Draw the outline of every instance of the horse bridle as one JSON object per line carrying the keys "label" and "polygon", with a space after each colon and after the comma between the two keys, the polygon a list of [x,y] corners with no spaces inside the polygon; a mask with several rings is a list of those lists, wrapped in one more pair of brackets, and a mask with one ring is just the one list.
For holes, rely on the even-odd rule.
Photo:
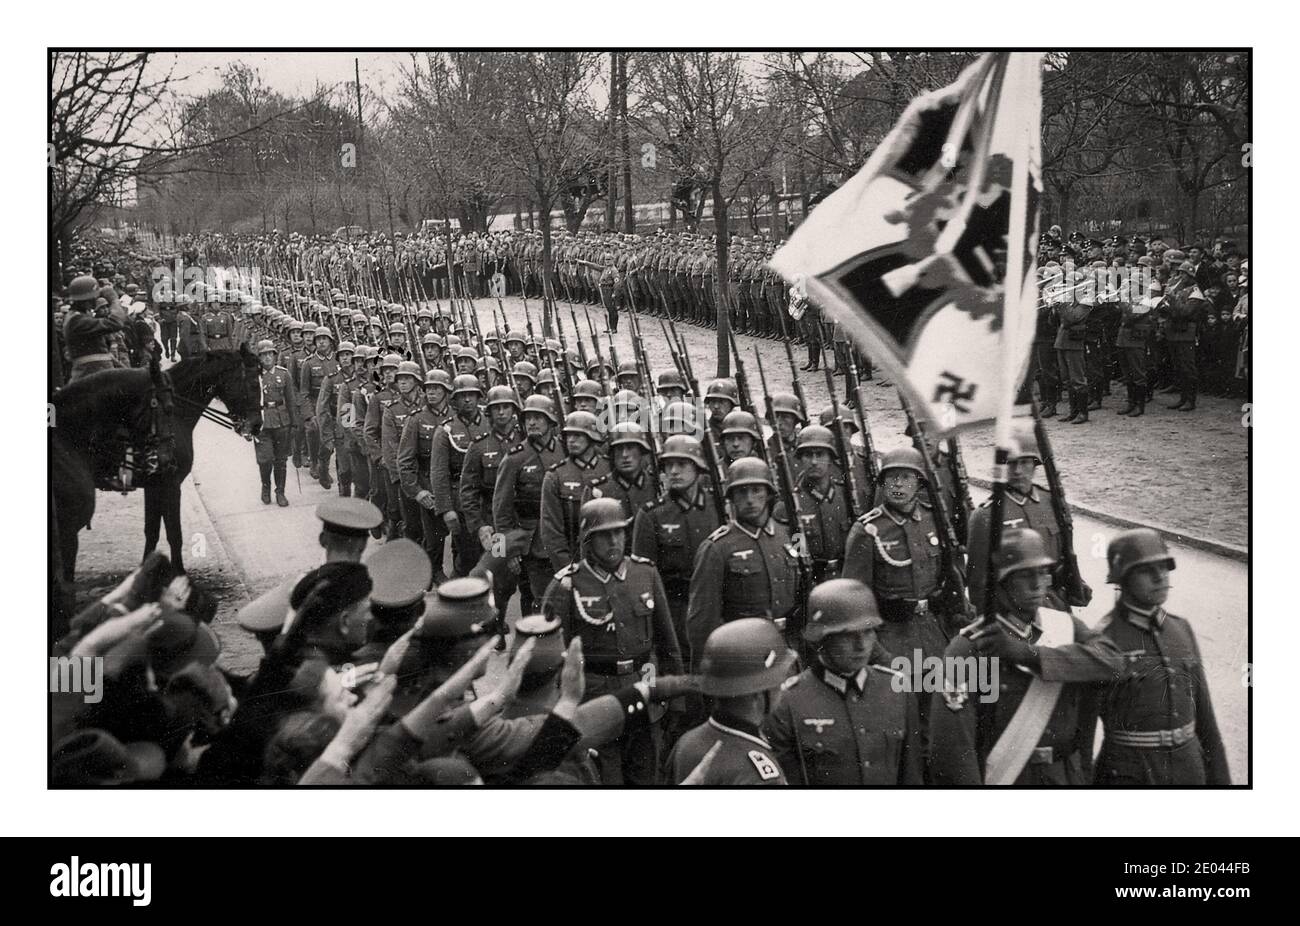
{"label": "horse bridle", "polygon": [[[216,395],[220,384],[204,382],[203,401],[197,401],[173,394],[173,399],[176,403],[198,410],[201,417],[219,426],[238,433],[243,423],[243,417],[209,408],[209,404]],[[249,388],[245,383],[241,359],[239,371],[240,391],[239,399],[248,399]]]}

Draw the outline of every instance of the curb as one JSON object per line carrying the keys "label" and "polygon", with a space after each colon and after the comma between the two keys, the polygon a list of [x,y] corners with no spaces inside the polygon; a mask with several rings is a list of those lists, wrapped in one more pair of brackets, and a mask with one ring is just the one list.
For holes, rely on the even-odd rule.
{"label": "curb", "polygon": [[[1169,541],[1194,548],[1249,565],[1250,557],[1248,548],[1187,533],[1162,524],[1138,521],[1126,518],[1075,503],[1070,503],[1071,512],[1122,528],[1137,528],[1144,527],[1154,529]],[[992,490],[992,481],[977,477],[967,477],[971,484],[986,490]]]}

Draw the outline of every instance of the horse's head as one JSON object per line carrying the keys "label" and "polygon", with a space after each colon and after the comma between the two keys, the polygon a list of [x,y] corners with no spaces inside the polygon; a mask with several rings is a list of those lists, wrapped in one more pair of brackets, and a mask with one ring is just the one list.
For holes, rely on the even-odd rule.
{"label": "horse's head", "polygon": [[258,435],[262,427],[261,406],[261,390],[258,358],[244,342],[237,352],[231,352],[232,362],[225,364],[215,381],[216,387],[215,395],[223,402],[239,433],[249,437]]}

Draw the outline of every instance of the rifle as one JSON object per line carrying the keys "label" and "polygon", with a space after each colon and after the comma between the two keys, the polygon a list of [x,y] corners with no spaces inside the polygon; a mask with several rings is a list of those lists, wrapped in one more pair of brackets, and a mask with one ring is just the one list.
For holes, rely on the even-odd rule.
{"label": "rifle", "polygon": [[575,333],[575,338],[580,361],[582,364],[582,371],[585,378],[588,367],[588,358],[577,321],[572,302],[570,302],[569,307],[571,318]]}
{"label": "rifle", "polygon": [[754,350],[767,410],[767,420],[774,436],[772,451],[776,459],[781,493],[791,528],[791,538],[796,544],[798,552],[798,565],[803,599],[806,605],[806,597],[812,587],[812,560],[803,536],[803,513],[793,469],[776,423],[772,402],[758,348],[756,345]]}
{"label": "rifle", "polygon": [[526,323],[526,329],[529,339],[529,343],[528,347],[531,349],[534,362],[540,367],[540,357],[536,341],[534,328],[531,320],[531,316],[526,299],[524,303]]}
{"label": "rifle", "polygon": [[[706,421],[702,429],[703,434],[701,442],[706,462],[709,468],[709,475],[714,485],[714,491],[711,493],[720,525],[728,523],[729,517],[727,510],[725,493],[726,475],[720,464],[720,458],[714,443],[712,432]],[[683,352],[682,359],[683,368],[679,370],[690,385],[694,394],[698,394],[698,384],[689,372],[689,359]]]}
{"label": "rifle", "polygon": [[855,398],[854,409],[855,422],[863,439],[865,468],[868,479],[867,496],[868,507],[873,505],[876,488],[880,482],[875,448],[866,408],[866,397],[859,376],[856,360],[849,350],[849,364],[845,374],[849,379],[849,384]]}
{"label": "rifle", "polygon": [[959,538],[969,544],[969,530],[970,514],[973,509],[973,502],[969,491],[968,478],[963,456],[958,438],[955,433],[949,439],[950,452],[948,458],[949,473],[956,493],[956,508],[953,515],[954,527]]}
{"label": "rifle", "polygon": [[1069,604],[1082,607],[1090,602],[1092,595],[1091,590],[1084,581],[1080,571],[1073,541],[1073,520],[1046,428],[1041,417],[1036,400],[1031,399],[1031,408],[1034,419],[1034,429],[1050,493],[1053,510],[1061,533],[1060,538],[1062,554],[1059,571],[1062,590]]}
{"label": "rifle", "polygon": [[599,339],[595,331],[589,312],[584,304],[584,311],[595,350],[600,371],[600,382],[607,397],[612,394],[607,372],[608,368],[601,350]]}
{"label": "rifle", "polygon": [[693,395],[698,396],[702,394],[698,390],[698,383],[695,378],[693,367],[690,361],[685,345],[685,341],[677,330],[674,322],[670,317],[669,324],[673,338],[677,343],[678,349],[682,356],[688,382],[693,383]]}
{"label": "rifle", "polygon": [[900,402],[911,427],[913,444],[920,454],[941,550],[943,579],[938,597],[943,611],[953,615],[969,615],[972,607],[966,596],[966,583],[962,561],[964,549],[958,540],[952,524],[939,480],[922,426],[915,416],[903,393],[899,390]]}
{"label": "rifle", "polygon": [[[829,365],[822,364],[832,405],[834,438],[844,472],[846,493],[846,502],[851,518],[855,519],[861,515],[858,503],[858,488],[851,449],[844,435],[842,412],[837,398],[833,376]],[[870,508],[870,499],[866,503]]]}
{"label": "rifle", "polygon": [[783,345],[792,380],[793,390],[797,396],[804,413],[805,419],[810,413],[810,407],[807,402],[805,393],[795,363],[789,339],[783,339]]}

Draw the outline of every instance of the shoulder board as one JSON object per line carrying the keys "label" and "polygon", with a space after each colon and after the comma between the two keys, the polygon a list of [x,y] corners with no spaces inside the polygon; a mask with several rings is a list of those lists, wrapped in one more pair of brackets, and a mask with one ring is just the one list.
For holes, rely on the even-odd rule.
{"label": "shoulder board", "polygon": [[1051,491],[1049,487],[1038,483],[1031,484],[1040,491],[1050,496]]}
{"label": "shoulder board", "polygon": [[906,676],[901,672],[880,664],[873,664],[869,667],[884,674],[901,679],[906,679]]}
{"label": "shoulder board", "polygon": [[279,371],[287,373],[287,369],[283,366],[277,364],[272,370]]}
{"label": "shoulder board", "polygon": [[629,554],[628,557],[631,561],[646,565],[654,565],[653,561],[648,558],[635,554]]}
{"label": "shoulder board", "polygon": [[546,468],[548,472],[554,471],[560,468],[568,459],[566,456],[565,458],[553,464]]}
{"label": "shoulder board", "polygon": [[883,507],[877,506],[864,513],[859,519],[860,522],[865,523],[878,518],[883,515],[884,511]]}
{"label": "shoulder board", "polygon": [[706,538],[709,541],[717,541],[728,535],[730,528],[730,524],[725,524],[720,526]]}
{"label": "shoulder board", "polygon": [[517,454],[524,450],[525,446],[523,442],[512,447],[507,450],[507,455],[512,455]]}
{"label": "shoulder board", "polygon": [[756,749],[748,750],[748,757],[755,767],[761,780],[765,781],[779,778],[781,773],[778,765],[765,752]]}
{"label": "shoulder board", "polygon": [[554,574],[554,579],[558,580],[562,580],[574,574],[579,570],[579,563],[572,563],[567,566],[562,568]]}
{"label": "shoulder board", "polygon": [[781,683],[780,688],[783,692],[789,690],[798,685],[802,676],[800,673],[795,675],[791,676]]}
{"label": "shoulder board", "polygon": [[590,485],[594,486],[598,486],[608,481],[613,473],[607,473],[595,479],[590,481]]}
{"label": "shoulder board", "polygon": [[651,511],[655,509],[660,502],[660,499],[652,498],[643,503],[642,510],[647,511]]}

